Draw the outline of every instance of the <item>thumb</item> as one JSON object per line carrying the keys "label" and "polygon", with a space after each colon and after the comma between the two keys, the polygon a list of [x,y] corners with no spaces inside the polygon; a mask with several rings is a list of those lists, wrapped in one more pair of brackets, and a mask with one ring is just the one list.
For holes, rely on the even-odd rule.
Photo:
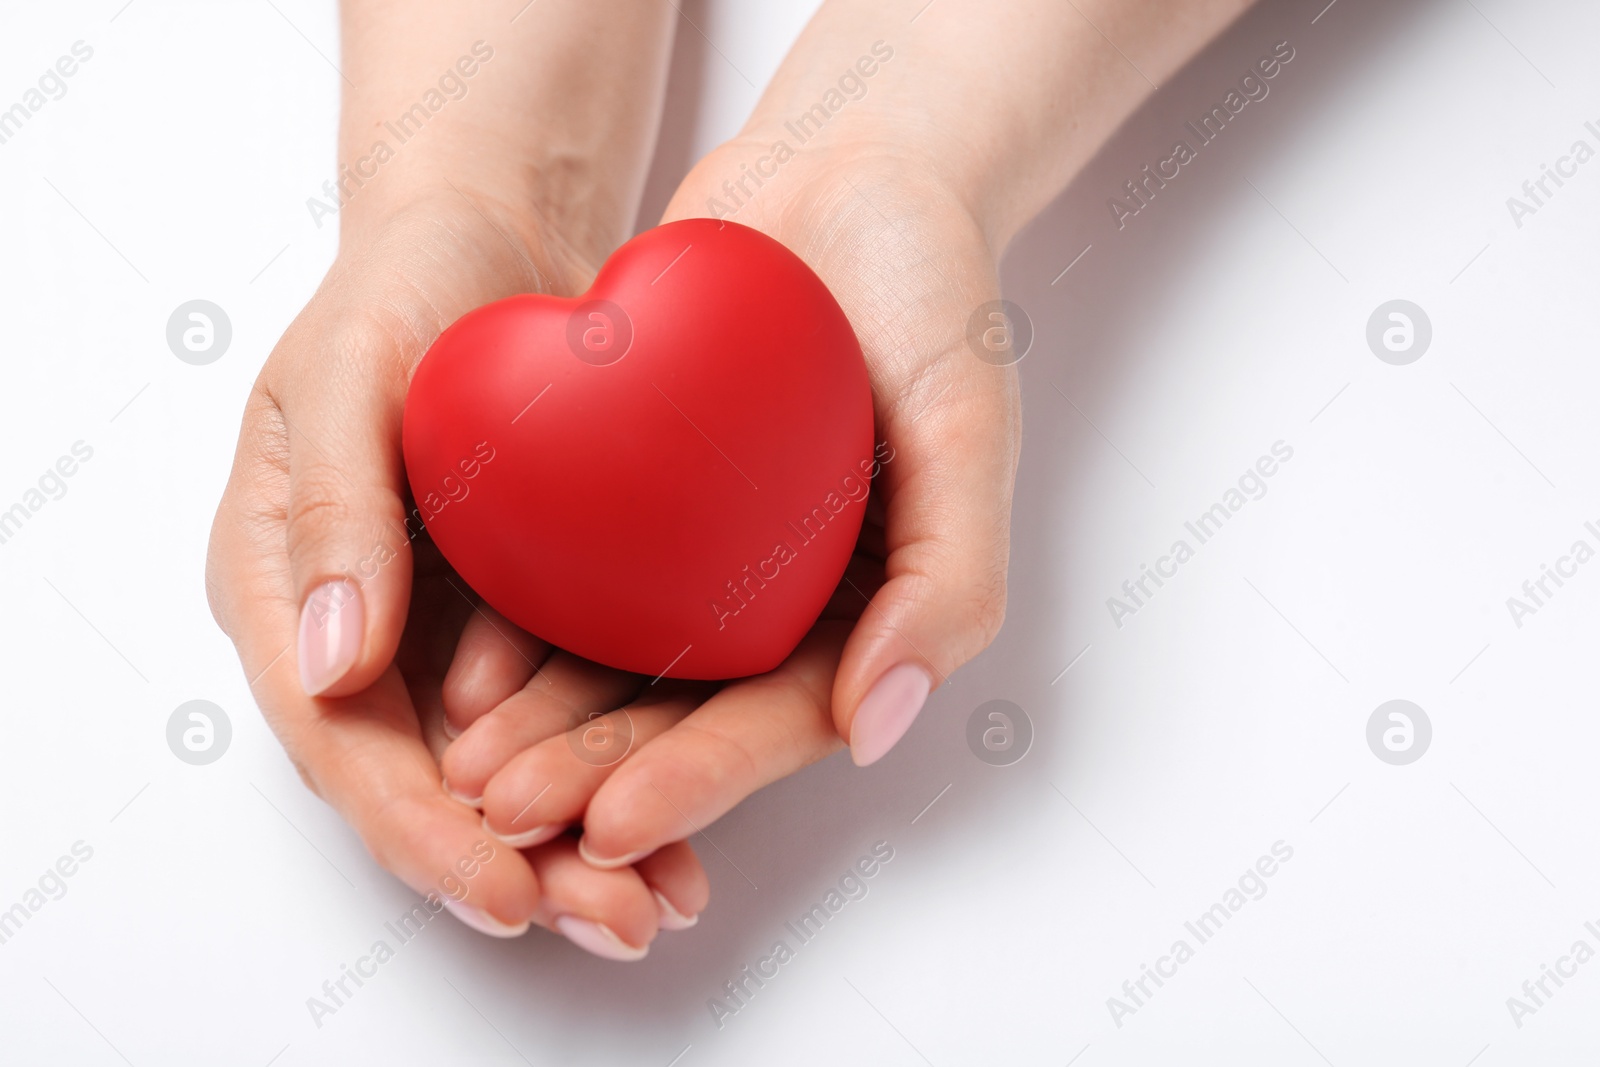
{"label": "thumb", "polygon": [[[331,345],[337,357],[289,360],[287,379],[270,387],[284,424],[290,482],[285,545],[300,614],[296,649],[301,683],[308,696],[346,696],[363,690],[379,678],[395,656],[404,627],[412,581],[411,537],[418,526],[406,522],[400,436],[405,384],[399,369],[410,362],[382,332],[345,328],[344,342]],[[325,351],[332,330],[295,331]]]}
{"label": "thumb", "polygon": [[880,421],[890,449],[880,448],[881,471],[875,490],[883,493],[886,515],[886,581],[871,598],[849,638],[835,682],[832,704],[836,730],[850,744],[853,762],[864,767],[885,755],[909,729],[931,690],[990,643],[1000,629],[1005,610],[1011,504],[1020,432],[1020,406],[1014,368],[987,365],[962,348],[947,353]]}

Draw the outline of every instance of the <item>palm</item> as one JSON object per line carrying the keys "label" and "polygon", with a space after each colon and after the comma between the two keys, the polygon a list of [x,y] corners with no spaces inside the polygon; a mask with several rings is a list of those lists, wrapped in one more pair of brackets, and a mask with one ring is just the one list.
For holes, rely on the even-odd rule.
{"label": "palm", "polygon": [[[544,823],[583,824],[587,856],[624,857],[685,836],[725,813],[751,792],[837,750],[843,732],[835,699],[847,647],[872,618],[869,606],[888,578],[914,579],[918,550],[939,510],[927,506],[930,472],[891,458],[875,486],[857,548],[836,591],[809,635],[778,670],[679,701],[668,722],[654,724],[621,761],[597,771],[575,764],[568,744],[554,738],[526,746],[486,744],[469,734],[446,759],[447,772],[467,748],[485,786],[485,809],[491,828]],[[931,369],[945,359],[974,359],[964,346],[965,309],[981,302],[994,286],[992,260],[977,231],[959,226],[960,211],[939,212],[925,190],[908,187],[897,173],[858,159],[849,172],[831,175],[798,160],[739,210],[735,221],[764,230],[806,259],[839,299],[861,339],[873,388],[879,433],[897,452],[909,441],[914,455],[929,433],[917,423],[930,414],[958,409],[973,398],[933,389]],[[685,181],[668,212],[668,218],[698,215],[747,151],[735,143],[706,158]],[[1015,377],[1008,370],[983,379],[1014,412]],[[932,447],[947,448],[953,443],[942,437]],[[988,424],[971,432],[994,432]]]}

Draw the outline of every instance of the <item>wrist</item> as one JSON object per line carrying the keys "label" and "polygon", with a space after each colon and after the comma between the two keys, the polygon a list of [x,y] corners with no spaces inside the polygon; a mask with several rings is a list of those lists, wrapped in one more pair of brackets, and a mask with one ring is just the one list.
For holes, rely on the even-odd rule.
{"label": "wrist", "polygon": [[[364,258],[378,245],[417,244],[449,233],[463,238],[483,256],[506,260],[501,273],[526,274],[525,288],[559,292],[580,291],[613,247],[625,238],[632,219],[627,212],[606,208],[604,196],[577,197],[563,192],[532,165],[517,174],[484,173],[465,168],[450,170],[419,158],[402,170],[384,171],[361,182],[354,166],[340,166],[341,182],[333,183],[332,194],[339,202],[340,260]],[[581,167],[564,176],[565,183],[583,184]],[[588,181],[593,189],[601,184],[597,178]]]}
{"label": "wrist", "polygon": [[346,72],[336,174],[329,184],[338,202],[342,238],[351,242],[383,229],[388,219],[416,204],[463,198],[479,206],[523,245],[565,242],[575,259],[596,264],[627,236],[635,220],[665,85],[674,13],[671,5],[638,5],[627,0],[595,0],[581,4],[527,5],[508,30],[497,4],[482,0],[442,5],[424,0],[352,0],[343,5]]}
{"label": "wrist", "polygon": [[[817,226],[819,218],[844,218],[853,207],[874,215],[900,219],[910,209],[923,219],[989,236],[994,221],[981,172],[961,166],[956,156],[920,127],[918,117],[880,113],[852,115],[852,121],[808,138],[792,123],[753,123],[702,161],[682,188],[668,216],[701,215],[731,219],[775,234]],[[990,240],[996,260],[1002,246]]]}

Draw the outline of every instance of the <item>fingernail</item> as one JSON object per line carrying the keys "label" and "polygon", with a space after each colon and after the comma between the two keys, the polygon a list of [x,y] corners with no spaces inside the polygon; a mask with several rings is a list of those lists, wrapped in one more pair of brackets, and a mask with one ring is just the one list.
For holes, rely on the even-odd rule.
{"label": "fingernail", "polygon": [[887,753],[907,731],[924,704],[931,689],[931,679],[921,667],[912,663],[902,663],[885,672],[870,689],[859,706],[851,730],[850,744],[853,762],[858,766],[869,766]]}
{"label": "fingernail", "polygon": [[620,961],[634,961],[644,958],[648,952],[648,946],[636,947],[629,945],[605,925],[570,915],[563,915],[556,918],[554,923],[558,931],[579,947],[601,958]]}
{"label": "fingernail", "polygon": [[485,816],[482,821],[482,826],[486,832],[510,847],[518,849],[531,848],[553,839],[561,834],[566,828],[566,824],[549,824],[536,827],[524,832],[509,834],[502,833],[493,829]]}
{"label": "fingernail", "polygon": [[665,896],[659,890],[652,890],[653,894],[658,904],[659,910],[659,925],[661,929],[675,931],[687,929],[695,925],[698,921],[699,915],[686,916],[677,910]]}
{"label": "fingernail", "polygon": [[498,938],[512,938],[520,936],[529,929],[529,922],[525,921],[515,925],[503,923],[482,910],[446,897],[444,903],[449,911],[464,924],[481,933]]}
{"label": "fingernail", "polygon": [[455,727],[447,716],[443,719],[442,726],[443,732],[447,738],[452,741],[459,739],[463,731]]}
{"label": "fingernail", "polygon": [[453,799],[470,807],[481,808],[484,798],[480,795],[475,798],[468,797],[454,790],[446,779],[441,779],[441,785],[444,792]]}
{"label": "fingernail", "polygon": [[653,851],[649,849],[638,850],[616,858],[605,858],[597,856],[588,849],[586,836],[579,839],[578,851],[582,859],[591,866],[603,870],[615,869],[629,865]]}
{"label": "fingernail", "polygon": [[364,609],[359,590],[349,581],[342,579],[321,584],[308,596],[302,609],[298,635],[298,662],[303,688],[309,696],[319,695],[343,678],[355,663],[363,641]]}

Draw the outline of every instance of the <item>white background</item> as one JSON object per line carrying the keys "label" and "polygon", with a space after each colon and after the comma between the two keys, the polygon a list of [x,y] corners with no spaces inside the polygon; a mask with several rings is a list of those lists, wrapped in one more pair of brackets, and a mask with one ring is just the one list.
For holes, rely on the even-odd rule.
{"label": "white background", "polygon": [[[338,83],[332,2],[9,4],[0,21],[0,106],[8,106],[79,38],[95,55],[0,154],[0,302],[9,336],[0,391],[0,509],[15,502],[79,439],[95,456],[0,552],[6,729],[0,756],[0,910],[81,839],[94,856],[0,953],[0,1061],[80,1064],[939,1064],[1579,1064],[1600,1052],[1600,961],[1588,964],[1518,1029],[1505,1002],[1600,920],[1594,680],[1600,565],[1590,565],[1517,629],[1504,602],[1600,518],[1594,312],[1600,161],[1591,162],[1519,230],[1504,202],[1600,118],[1599,13],[1576,0],[1269,1],[1166,87],[1010,252],[1004,282],[1038,329],[1023,370],[1028,435],[1018,494],[1011,617],[998,644],[936,695],[904,745],[866,772],[837,757],[756,796],[695,840],[713,880],[713,904],[694,931],[663,935],[641,965],[607,964],[539,931],[507,944],[434,922],[319,1030],[305,1002],[416,899],[372,863],[349,828],[304,789],[254,708],[235,656],[204,605],[203,552],[249,382],[334,255],[335,228],[313,226],[304,204],[331,175]],[[736,129],[812,5],[691,3],[680,29],[669,121],[644,219],[696,156]],[[1119,233],[1105,201],[1278,40],[1297,56],[1227,131]],[[896,858],[721,1031],[705,1003],[880,839]],[[1105,602],[1281,439],[1294,459],[1122,629]],[[1107,1002],[1280,839],[1294,858],[1138,1012],[1114,1024]],[[964,741],[972,709],[995,697],[1021,704],[1038,733],[1028,756],[1009,768],[980,763]],[[1433,321],[1433,346],[1409,367],[1380,363],[1364,341],[1367,316],[1394,297],[1416,301]],[[219,363],[189,367],[166,349],[167,315],[197,296],[227,309],[235,340]],[[1368,715],[1392,698],[1415,700],[1432,719],[1432,748],[1412,766],[1387,766],[1367,748]],[[233,747],[206,768],[175,760],[163,732],[177,704],[214,700],[232,717]],[[1005,55],[958,57],[975,93]]]}

